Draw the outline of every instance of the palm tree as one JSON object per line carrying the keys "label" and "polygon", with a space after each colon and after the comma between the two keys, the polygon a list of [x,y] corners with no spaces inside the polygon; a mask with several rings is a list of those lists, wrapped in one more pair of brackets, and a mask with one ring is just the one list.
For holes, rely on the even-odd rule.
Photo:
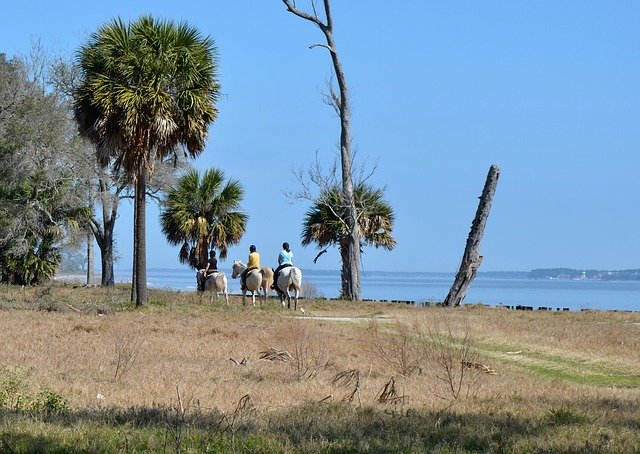
{"label": "palm tree", "polygon": [[211,38],[202,36],[196,29],[184,23],[157,20],[149,16],[144,16],[127,25],[119,18],[99,28],[79,51],[78,58],[82,74],[79,86],[75,92],[74,112],[81,133],[96,145],[98,162],[103,166],[113,163],[116,169],[122,167],[127,175],[135,184],[134,225],[134,267],[136,306],[147,302],[146,277],[145,193],[148,175],[153,171],[154,162],[173,156],[177,158],[179,150],[193,158],[203,151],[208,134],[208,125],[216,119],[217,112],[215,104],[219,96],[219,86],[216,80],[217,66],[217,51]]}
{"label": "palm tree", "polygon": [[224,184],[224,173],[217,169],[207,169],[201,177],[197,169],[192,169],[180,178],[176,187],[169,191],[161,217],[162,230],[170,244],[177,245],[182,244],[179,254],[179,261],[197,269],[203,267],[207,260],[209,248],[216,248],[220,251],[219,256],[223,261],[227,256],[228,247],[239,242],[245,232],[248,216],[238,210],[244,194],[241,184],[235,180],[229,180]]}
{"label": "palm tree", "polygon": [[[349,225],[345,222],[348,212],[341,189],[335,185],[324,190],[307,212],[303,221],[302,238],[303,247],[315,242],[319,248],[338,245],[340,251],[342,263],[341,274],[341,295],[344,299],[349,297],[349,274],[344,264],[348,262],[348,245],[350,232]],[[360,247],[365,246],[381,247],[391,251],[395,247],[396,242],[392,235],[394,220],[394,212],[392,208],[383,198],[384,194],[382,190],[373,188],[362,183],[356,186],[354,191],[358,225],[361,233],[360,242]]]}

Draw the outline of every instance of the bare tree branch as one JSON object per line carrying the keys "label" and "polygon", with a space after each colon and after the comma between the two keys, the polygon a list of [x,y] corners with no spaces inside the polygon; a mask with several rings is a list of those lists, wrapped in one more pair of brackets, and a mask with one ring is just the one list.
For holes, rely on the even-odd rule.
{"label": "bare tree branch", "polygon": [[319,43],[315,43],[317,44],[310,45],[309,48],[310,49],[316,48],[317,47],[321,47],[326,49],[330,51],[330,52],[334,52],[334,49],[330,47],[327,45]]}

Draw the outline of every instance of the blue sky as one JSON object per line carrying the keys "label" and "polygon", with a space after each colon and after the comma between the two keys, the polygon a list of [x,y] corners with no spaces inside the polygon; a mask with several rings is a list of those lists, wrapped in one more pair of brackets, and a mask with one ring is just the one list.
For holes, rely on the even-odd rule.
{"label": "blue sky", "polygon": [[[515,270],[563,266],[578,268],[616,269],[639,268],[640,180],[640,2],[553,1],[407,2],[332,0],[335,36],[352,97],[352,135],[359,160],[378,164],[373,183],[387,187],[386,196],[396,212],[395,234],[398,244],[393,252],[365,249],[363,270],[456,271],[489,167],[496,163],[502,172],[480,251],[485,257],[480,271]],[[33,37],[39,37],[47,48],[70,54],[100,25],[117,16],[129,21],[145,13],[172,20],[186,20],[214,39],[219,49],[222,92],[219,120],[212,126],[207,149],[193,164],[200,169],[216,166],[243,183],[246,193],[243,208],[250,216],[245,239],[230,250],[229,259],[246,259],[249,244],[256,244],[265,264],[273,266],[282,241],[291,242],[297,264],[303,268],[339,269],[337,250],[324,255],[315,266],[312,262],[317,250],[300,246],[300,226],[307,204],[289,205],[282,192],[296,188],[290,171],[312,162],[317,151],[327,163],[336,154],[340,123],[320,95],[332,71],[327,51],[307,46],[324,41],[319,29],[287,12],[281,1],[116,1],[102,2],[10,0],[3,2],[4,25],[0,29],[0,51],[10,55],[28,52]],[[166,244],[159,229],[157,207],[148,206],[148,266],[178,268],[177,249]],[[118,267],[131,266],[131,205],[124,203],[117,226]]]}

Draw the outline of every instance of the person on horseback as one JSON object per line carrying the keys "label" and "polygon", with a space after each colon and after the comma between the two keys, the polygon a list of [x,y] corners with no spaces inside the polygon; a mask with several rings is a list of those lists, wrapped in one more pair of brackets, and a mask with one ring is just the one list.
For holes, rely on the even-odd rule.
{"label": "person on horseback", "polygon": [[247,268],[243,272],[240,277],[241,283],[241,289],[244,289],[246,286],[245,281],[246,283],[246,277],[249,272],[254,269],[260,269],[260,256],[256,249],[256,245],[251,245],[249,249],[250,253],[248,259]]}
{"label": "person on horseback", "polygon": [[208,276],[218,271],[217,270],[217,262],[215,250],[211,250],[209,260],[205,263],[204,269],[200,266],[200,270],[197,275],[197,283],[198,291],[205,291],[205,282]]}
{"label": "person on horseback", "polygon": [[284,268],[293,266],[292,262],[293,254],[290,249],[288,242],[284,242],[282,246],[283,250],[279,254],[277,260],[279,265],[274,271],[274,278],[273,283],[270,288],[275,290],[277,287],[277,281],[280,271]]}
{"label": "person on horseback", "polygon": [[216,254],[215,250],[211,250],[210,253],[210,257],[208,261],[207,262],[204,272],[204,276],[205,280],[210,275],[218,271],[217,268],[217,261]]}

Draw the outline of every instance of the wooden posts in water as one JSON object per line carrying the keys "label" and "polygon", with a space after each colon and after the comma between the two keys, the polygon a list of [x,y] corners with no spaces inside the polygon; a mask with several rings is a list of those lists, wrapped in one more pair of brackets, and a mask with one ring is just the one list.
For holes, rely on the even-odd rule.
{"label": "wooden posts in water", "polygon": [[479,255],[480,244],[495,192],[499,175],[499,169],[496,165],[492,165],[489,170],[483,190],[480,199],[477,211],[470,230],[460,267],[453,284],[443,304],[446,306],[459,306],[466,296],[469,287],[472,281],[475,277],[483,257]]}

